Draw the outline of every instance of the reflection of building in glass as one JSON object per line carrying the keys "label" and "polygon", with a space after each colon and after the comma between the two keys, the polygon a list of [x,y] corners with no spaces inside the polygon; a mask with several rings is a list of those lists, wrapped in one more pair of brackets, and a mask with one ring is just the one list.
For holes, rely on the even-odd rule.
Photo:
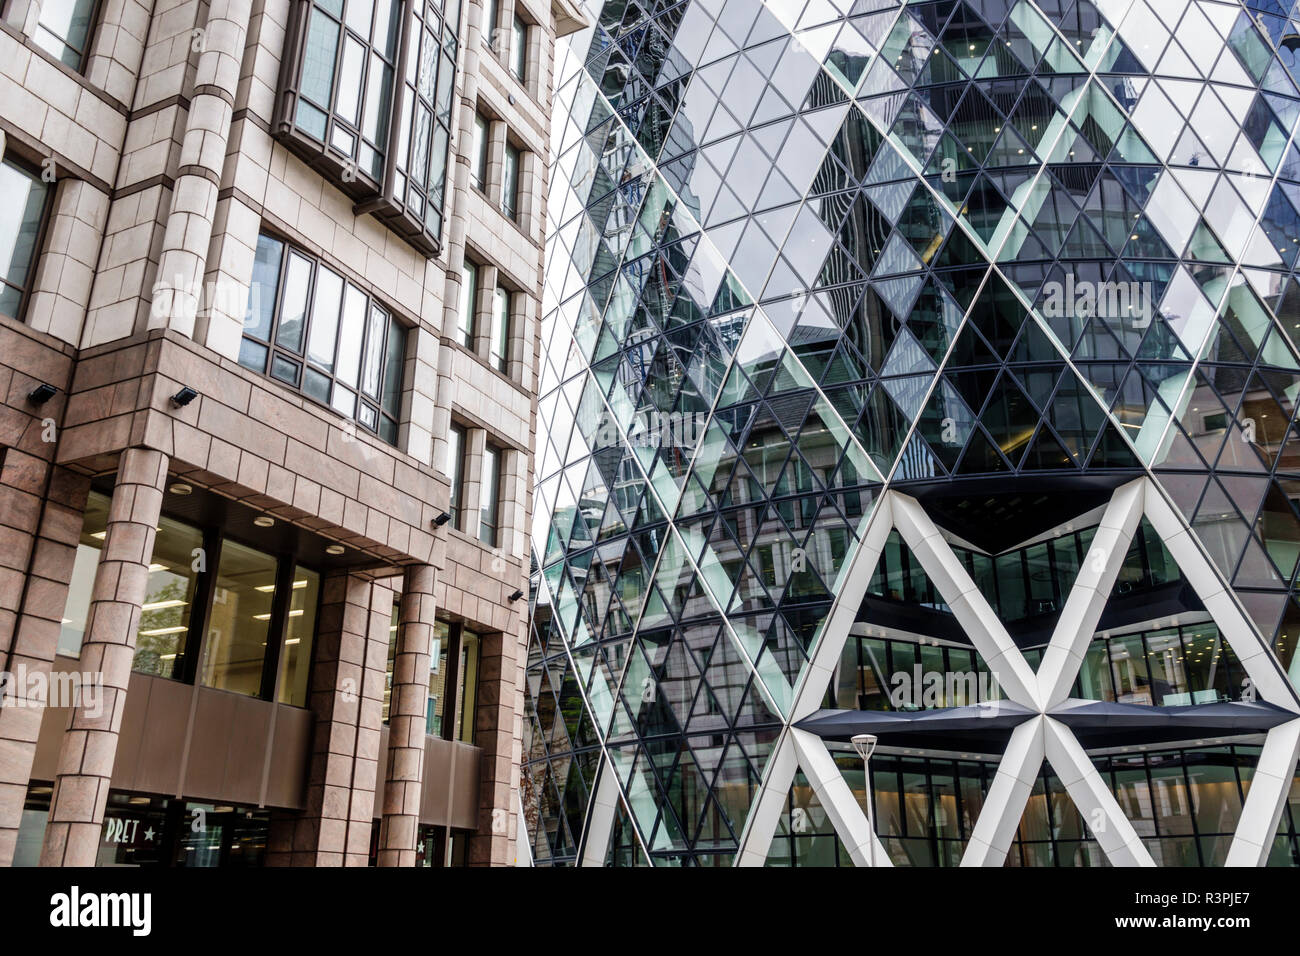
{"label": "reflection of building in glass", "polygon": [[[1300,864],[1300,807],[1289,797],[1298,751],[1300,501],[1295,410],[1300,391],[1300,153],[1290,140],[1300,113],[1292,24],[1276,9],[1236,2],[1094,3],[725,3],[609,3],[559,57],[537,458],[522,791],[535,863],[566,865],[866,865],[872,856],[895,865]],[[647,425],[662,413],[700,416],[698,443],[644,442]],[[870,768],[875,836],[868,829],[863,765],[848,741],[861,732],[880,737]],[[1261,846],[1255,824],[1277,818]]]}

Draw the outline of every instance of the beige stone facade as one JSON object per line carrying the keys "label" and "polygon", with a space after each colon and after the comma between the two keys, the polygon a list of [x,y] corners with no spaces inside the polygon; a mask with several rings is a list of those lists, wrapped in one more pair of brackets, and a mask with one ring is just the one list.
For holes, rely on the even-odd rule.
{"label": "beige stone facade", "polygon": [[[526,612],[529,522],[552,49],[557,35],[582,25],[571,0],[499,0],[491,38],[486,0],[462,0],[442,224],[418,241],[394,227],[393,205],[360,198],[351,180],[312,158],[276,118],[310,0],[99,0],[87,36],[56,55],[43,31],[39,0],[6,0],[0,25],[0,125],[6,169],[43,189],[23,283],[0,301],[0,673],[96,675],[104,699],[43,703],[12,687],[0,709],[0,865],[14,861],[21,841],[39,840],[41,865],[92,865],[104,851],[114,793],[186,807],[234,804],[270,818],[261,862],[273,865],[414,865],[422,832],[434,827],[471,866],[514,863]],[[261,680],[239,694],[206,675],[216,638],[191,621],[191,645],[167,677],[133,667],[142,612],[163,604],[148,596],[155,531],[174,519],[200,529],[193,615],[224,599],[228,582],[203,564],[209,540],[249,542],[290,570],[302,564],[320,575],[306,697],[290,701],[282,672],[300,634],[264,660]],[[360,360],[339,348],[331,405],[311,395],[304,363],[300,388],[240,357],[284,342],[249,345],[250,288],[288,289],[290,278],[258,286],[259,250],[273,247],[315,269],[308,360],[322,327],[327,274],[344,287],[343,329],[354,297],[368,304],[367,347],[387,340],[385,398],[364,399],[341,369]],[[438,666],[436,627],[452,628],[460,653],[474,640],[473,688],[444,709],[439,733],[425,714],[429,666]],[[97,495],[109,502],[79,655],[63,646],[84,549],[83,514]],[[466,261],[477,267],[474,333],[464,336],[461,285]],[[268,617],[287,629],[289,602],[277,576]],[[43,832],[33,835],[37,794],[48,800]],[[476,118],[485,119],[484,164],[476,152]],[[391,7],[403,21],[423,5],[401,0]],[[390,434],[364,417],[388,414]]]}

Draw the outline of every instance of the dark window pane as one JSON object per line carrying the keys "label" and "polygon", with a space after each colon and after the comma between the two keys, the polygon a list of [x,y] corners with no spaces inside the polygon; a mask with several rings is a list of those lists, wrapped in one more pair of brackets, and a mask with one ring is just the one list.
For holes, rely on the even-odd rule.
{"label": "dark window pane", "polygon": [[273,358],[271,372],[272,376],[297,387],[300,369],[300,365],[277,354]]}

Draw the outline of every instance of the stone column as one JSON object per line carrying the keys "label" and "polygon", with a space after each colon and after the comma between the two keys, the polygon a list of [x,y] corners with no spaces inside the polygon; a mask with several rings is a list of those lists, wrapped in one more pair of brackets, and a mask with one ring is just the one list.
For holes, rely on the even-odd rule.
{"label": "stone column", "polygon": [[482,749],[478,825],[469,842],[469,866],[506,866],[514,864],[516,826],[515,797],[519,764],[516,698],[522,710],[522,690],[519,684],[519,631],[512,630],[482,636],[480,643],[478,698],[475,717],[475,743]]}
{"label": "stone column", "polygon": [[129,447],[121,456],[100,558],[96,571],[81,658],[81,670],[102,680],[102,692],[95,708],[75,705],[61,745],[53,793],[40,861],[42,866],[93,866],[97,855],[137,637],[167,473],[168,456],[157,451]]}
{"label": "stone column", "polygon": [[204,303],[202,286],[224,164],[251,9],[251,0],[213,0],[200,36],[202,44],[179,161],[179,169],[167,218],[148,328],[171,328],[194,338],[197,311]]}
{"label": "stone column", "polygon": [[6,454],[0,476],[0,580],[0,668],[16,678],[0,711],[0,867],[11,866],[46,699],[28,699],[28,683],[17,676],[49,675],[58,644],[62,620],[90,483],[88,478],[10,449]]}
{"label": "stone column", "polygon": [[314,658],[310,704],[316,720],[304,812],[278,817],[273,823],[268,848],[268,865],[323,866],[366,866],[368,862],[378,758],[392,591],[346,571],[324,579]]}
{"label": "stone column", "polygon": [[390,703],[388,767],[378,853],[378,866],[415,866],[425,756],[426,714],[435,614],[434,588],[436,574],[432,565],[423,564],[407,567],[404,575]]}

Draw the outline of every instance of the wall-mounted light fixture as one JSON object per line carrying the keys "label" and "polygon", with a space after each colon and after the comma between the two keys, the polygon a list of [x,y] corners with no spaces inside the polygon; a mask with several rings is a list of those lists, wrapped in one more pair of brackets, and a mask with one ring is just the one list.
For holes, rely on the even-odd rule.
{"label": "wall-mounted light fixture", "polygon": [[197,391],[191,387],[185,386],[172,396],[170,400],[173,405],[177,407],[184,407],[191,403],[198,395]]}
{"label": "wall-mounted light fixture", "polygon": [[47,383],[41,383],[29,392],[27,396],[29,402],[36,405],[40,405],[52,398],[58,393],[59,389],[56,387]]}

